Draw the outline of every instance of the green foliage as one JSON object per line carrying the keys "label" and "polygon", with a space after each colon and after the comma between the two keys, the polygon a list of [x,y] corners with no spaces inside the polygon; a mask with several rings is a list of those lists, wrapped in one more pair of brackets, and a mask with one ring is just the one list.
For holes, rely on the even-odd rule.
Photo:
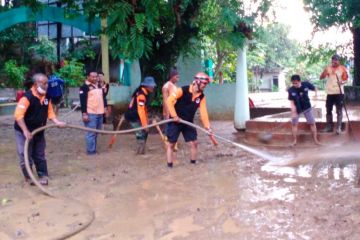
{"label": "green foliage", "polygon": [[353,82],[354,86],[360,85],[360,5],[359,0],[333,0],[329,1],[319,0],[304,0],[305,7],[312,15],[312,21],[315,25],[317,30],[322,30],[327,29],[333,26],[339,26],[345,29],[350,29],[353,35],[354,68],[354,80]]}
{"label": "green foliage", "polygon": [[41,60],[41,62],[45,62],[56,63],[57,61],[56,51],[56,47],[54,43],[51,41],[46,38],[48,37],[41,37],[38,41],[29,48],[29,50],[33,52],[34,56],[35,57],[39,57]]}
{"label": "green foliage", "polygon": [[246,13],[244,3],[243,1],[235,1],[231,0],[227,1],[215,0],[209,0],[204,2],[198,22],[202,36],[203,49],[205,50],[205,59],[209,58],[213,59],[215,67],[214,71],[215,78],[217,81],[220,70],[223,73],[224,79],[228,80],[233,79],[235,67],[230,62],[237,58],[236,57],[235,53],[238,49],[243,48],[247,39],[252,39],[254,36],[254,30],[258,28],[255,19],[260,16],[264,16],[270,6],[270,1],[262,0],[258,2],[258,6],[252,13]]}
{"label": "green foliage", "polygon": [[84,81],[84,64],[76,61],[77,60],[72,60],[68,63],[64,65],[66,66],[60,68],[60,70],[55,74],[64,80],[66,84],[67,87],[79,87]]}
{"label": "green foliage", "polygon": [[[249,69],[248,74],[249,88],[252,92],[258,90],[261,83],[260,81],[263,73],[268,70],[273,70],[274,68],[291,69],[296,63],[296,59],[299,54],[301,48],[295,41],[291,40],[287,37],[288,33],[288,29],[285,25],[277,24],[271,24],[266,27],[258,27],[255,34],[257,38],[248,45],[247,58],[247,64]],[[236,48],[226,53],[222,58],[223,63],[221,70],[223,74],[223,78],[229,82],[235,81],[236,64],[237,56],[237,52]],[[214,57],[215,51],[210,49],[211,43],[205,48],[211,50],[207,53]],[[219,59],[220,53],[218,52],[217,58],[214,59]]]}
{"label": "green foliage", "polygon": [[79,42],[78,42],[74,51],[70,53],[69,53],[64,57],[67,59],[72,59],[78,61],[82,61],[86,59],[89,59],[94,60],[96,56],[96,54],[89,40],[83,40]]}
{"label": "green foliage", "polygon": [[29,50],[28,50],[33,40],[36,36],[35,27],[34,29],[34,24],[30,23],[21,23],[23,24],[18,24],[14,26],[1,31],[0,38],[0,68],[2,67],[7,59],[14,59],[18,62],[22,64],[28,64],[31,58]]}
{"label": "green foliage", "polygon": [[152,50],[152,39],[156,31],[158,31],[160,27],[159,22],[160,1],[144,1],[138,1],[134,4],[126,1],[103,1],[99,2],[91,1],[86,3],[89,14],[93,15],[98,13],[102,16],[106,15],[112,17],[108,23],[108,27],[106,32],[109,37],[111,48],[111,52],[113,56],[132,60],[141,58],[142,57],[148,57]]}
{"label": "green foliage", "polygon": [[9,61],[5,62],[4,71],[7,77],[7,79],[6,86],[9,87],[19,89],[19,88],[23,88],[24,76],[28,69],[27,67],[20,65],[17,64],[15,60],[7,60]]}
{"label": "green foliage", "polygon": [[152,97],[150,105],[152,107],[150,108],[154,108],[158,109],[162,108],[163,102],[163,100],[161,88],[156,88],[156,91],[153,95],[152,93],[151,99]]}
{"label": "green foliage", "polygon": [[[199,43],[206,37],[211,39],[223,59],[229,51],[243,46],[246,38],[251,38],[251,27],[256,17],[264,13],[269,7],[271,0],[254,0],[258,8],[253,12],[246,15],[244,9],[242,1],[232,0],[184,0],[180,1],[168,0],[139,0],[129,1],[123,0],[81,1],[81,7],[78,0],[62,0],[63,5],[69,10],[76,10],[83,9],[83,12],[91,18],[97,16],[108,19],[108,25],[105,31],[109,38],[110,44],[110,50],[113,57],[132,60],[140,59],[142,75],[153,75],[157,80],[159,85],[165,81],[168,71],[176,62],[180,54],[199,54]],[[36,8],[36,0],[26,0],[27,4]],[[156,66],[165,66],[160,69]]]}
{"label": "green foliage", "polygon": [[[288,38],[289,31],[289,27],[282,24],[277,23],[275,24],[271,24],[264,28],[260,28],[258,31],[258,39],[256,44],[260,44],[252,50],[261,51],[257,55],[265,57],[263,66],[267,69],[271,69],[280,67],[285,68],[289,67],[295,60],[299,52],[300,47],[297,42]],[[260,64],[249,62],[249,66],[251,67],[254,65],[258,66]]]}
{"label": "green foliage", "polygon": [[[175,64],[180,53],[186,54],[193,53],[196,48],[195,42],[198,40],[198,27],[196,22],[202,3],[207,0],[183,0],[185,1],[145,0],[128,1],[122,0],[106,0],[100,1],[91,0],[82,2],[82,6],[83,12],[91,18],[97,16],[104,18],[109,17],[107,27],[104,32],[109,36],[110,50],[112,57],[131,60],[140,59],[142,75],[153,75],[160,85],[164,81],[165,81],[168,69]],[[75,10],[79,10],[78,1],[74,0],[67,0],[61,2],[66,3],[67,9]],[[154,68],[159,64],[165,66],[165,68]]]}
{"label": "green foliage", "polygon": [[[330,63],[331,56],[336,53],[336,50],[341,48],[338,46],[333,46],[329,44],[324,45],[320,45],[319,47],[306,46],[308,47],[302,49],[302,52],[298,56],[296,60],[297,64],[292,67],[288,73],[285,79],[290,79],[290,75],[293,73],[301,74],[302,80],[306,80],[310,81],[321,90],[325,89],[324,88],[324,81],[319,79],[320,74],[323,70],[325,66],[329,65]],[[346,60],[345,56],[342,61],[343,65]]]}
{"label": "green foliage", "polygon": [[318,29],[326,29],[332,26],[340,26],[348,24],[352,27],[360,27],[360,5],[358,0],[333,0],[329,1],[319,0],[304,0],[305,8],[312,13],[312,22],[315,23]]}

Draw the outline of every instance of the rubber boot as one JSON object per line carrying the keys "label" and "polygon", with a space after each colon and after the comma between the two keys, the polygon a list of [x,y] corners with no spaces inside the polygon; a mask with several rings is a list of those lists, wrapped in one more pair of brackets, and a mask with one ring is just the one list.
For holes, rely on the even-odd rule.
{"label": "rubber boot", "polygon": [[342,129],[342,113],[340,114],[338,114],[337,117],[336,133],[337,134],[339,135],[341,133]]}
{"label": "rubber boot", "polygon": [[146,142],[145,140],[137,140],[137,150],[136,154],[140,155],[144,155],[145,154]]}
{"label": "rubber boot", "polygon": [[333,130],[333,124],[332,115],[326,115],[326,127],[320,132],[329,133],[327,132],[332,132]]}

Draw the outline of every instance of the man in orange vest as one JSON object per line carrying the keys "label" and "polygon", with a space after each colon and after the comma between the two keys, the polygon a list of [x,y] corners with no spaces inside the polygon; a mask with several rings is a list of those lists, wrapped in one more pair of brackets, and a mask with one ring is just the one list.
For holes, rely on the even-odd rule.
{"label": "man in orange vest", "polygon": [[[149,94],[153,92],[156,86],[154,78],[150,76],[144,78],[144,80],[140,85],[134,92],[130,103],[128,109],[125,113],[125,118],[130,124],[133,128],[144,127],[148,126],[148,116],[147,107],[149,104]],[[137,147],[137,154],[145,154],[145,147],[148,135],[148,128],[136,132],[136,137],[138,146]]]}
{"label": "man in orange vest", "polygon": [[58,120],[55,115],[51,101],[46,95],[48,87],[48,79],[46,75],[39,73],[37,73],[32,76],[33,85],[19,101],[16,107],[14,115],[15,121],[14,125],[15,131],[15,136],[20,167],[27,183],[34,185],[29,176],[25,168],[24,151],[24,146],[26,139],[31,140],[29,147],[29,157],[31,169],[34,162],[35,165],[40,184],[44,185],[48,185],[48,175],[47,162],[45,156],[46,143],[45,138],[44,131],[40,132],[34,136],[30,133],[34,130],[46,125],[47,119],[51,120],[56,124],[60,126],[65,126],[65,123]]}
{"label": "man in orange vest", "polygon": [[206,129],[211,132],[207,109],[206,106],[206,99],[203,92],[210,81],[210,77],[201,71],[194,76],[194,80],[191,85],[185,86],[178,88],[176,92],[169,96],[167,100],[167,106],[169,110],[170,116],[175,122],[169,123],[168,128],[167,135],[169,143],[167,149],[167,166],[171,168],[173,167],[173,162],[175,158],[174,148],[180,134],[182,132],[185,141],[190,143],[190,164],[196,164],[197,156],[197,133],[196,129],[187,125],[178,122],[180,118],[189,122],[193,122],[195,114],[198,108],[200,109],[200,117],[205,128]]}

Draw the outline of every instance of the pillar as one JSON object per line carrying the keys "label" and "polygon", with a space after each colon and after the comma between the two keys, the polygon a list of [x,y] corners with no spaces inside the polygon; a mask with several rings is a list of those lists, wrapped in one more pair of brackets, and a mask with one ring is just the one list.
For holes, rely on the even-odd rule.
{"label": "pillar", "polygon": [[[109,70],[109,43],[108,36],[105,34],[101,34],[101,42],[102,60],[102,70],[105,76],[105,80],[108,84],[109,82],[110,73]],[[106,28],[107,26],[107,20],[106,18],[102,18],[101,21],[101,28],[103,32]]]}
{"label": "pillar", "polygon": [[247,73],[246,50],[246,46],[242,47],[244,48],[238,50],[237,56],[236,71],[236,93],[235,100],[234,123],[234,127],[238,130],[244,130],[246,121],[250,119],[249,105],[248,94],[248,84]]}

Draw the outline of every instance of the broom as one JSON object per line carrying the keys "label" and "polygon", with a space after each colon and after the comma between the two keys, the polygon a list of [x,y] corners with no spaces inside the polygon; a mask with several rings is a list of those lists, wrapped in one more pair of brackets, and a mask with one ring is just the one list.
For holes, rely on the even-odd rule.
{"label": "broom", "polygon": [[[117,134],[116,134],[112,135],[112,136],[109,141],[109,148],[111,149],[116,140]],[[119,131],[120,128],[122,124],[125,119],[123,115],[120,119],[118,124],[115,130],[115,131]]]}
{"label": "broom", "polygon": [[[157,125],[155,126],[164,144],[165,149],[167,149],[168,143],[165,136],[164,135],[159,126],[160,125]],[[154,119],[153,118],[152,123],[155,124],[157,123],[156,119]]]}

